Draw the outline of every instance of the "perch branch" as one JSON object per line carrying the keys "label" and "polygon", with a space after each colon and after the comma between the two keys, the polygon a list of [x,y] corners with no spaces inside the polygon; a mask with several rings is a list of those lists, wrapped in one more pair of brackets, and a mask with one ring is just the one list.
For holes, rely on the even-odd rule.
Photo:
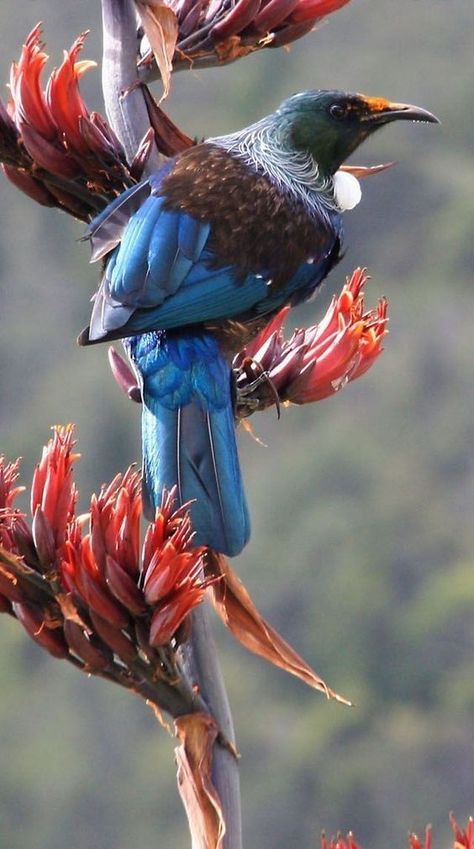
{"label": "perch branch", "polygon": [[[109,121],[124,147],[128,160],[132,160],[140,142],[150,126],[146,106],[140,87],[136,85],[136,58],[137,54],[136,21],[132,0],[102,0],[103,32],[104,41],[103,60],[103,90],[106,110]],[[190,682],[198,687],[200,696],[206,702],[225,739],[234,744],[234,730],[228,700],[208,619],[208,610],[202,605],[193,613],[191,637],[182,649],[182,666]],[[213,780],[221,800],[226,826],[224,849],[242,849],[239,776],[237,760],[228,747],[217,741],[213,755]],[[155,150],[147,162],[147,172],[156,169],[160,163],[159,153]]]}

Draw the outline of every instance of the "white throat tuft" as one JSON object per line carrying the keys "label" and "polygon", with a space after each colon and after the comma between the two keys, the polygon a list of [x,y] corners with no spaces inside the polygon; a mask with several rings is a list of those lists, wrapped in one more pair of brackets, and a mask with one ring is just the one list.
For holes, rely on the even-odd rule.
{"label": "white throat tuft", "polygon": [[355,176],[345,171],[337,171],[334,175],[333,179],[334,193],[335,200],[338,207],[341,212],[352,209],[361,201],[361,187],[359,182]]}

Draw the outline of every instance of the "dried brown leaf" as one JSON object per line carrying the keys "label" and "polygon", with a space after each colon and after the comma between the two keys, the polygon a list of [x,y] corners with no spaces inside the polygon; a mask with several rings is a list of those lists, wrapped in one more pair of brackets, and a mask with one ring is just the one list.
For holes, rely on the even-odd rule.
{"label": "dried brown leaf", "polygon": [[248,55],[253,52],[255,48],[244,44],[238,35],[233,35],[217,43],[214,48],[220,62],[224,63],[231,62],[237,59]]}
{"label": "dried brown leaf", "polygon": [[212,765],[212,749],[218,733],[217,724],[209,714],[199,712],[178,717],[175,721],[176,734],[181,741],[181,745],[176,750],[178,788],[187,814],[192,840],[192,849],[222,849],[225,832],[225,825],[220,800],[211,779]]}
{"label": "dried brown leaf", "polygon": [[160,102],[168,96],[171,84],[172,63],[178,36],[178,20],[172,9],[162,0],[136,0],[136,5],[143,27],[152,49],[160,72],[163,85],[163,92]]}
{"label": "dried brown leaf", "polygon": [[64,620],[73,622],[89,634],[91,633],[89,628],[81,617],[77,609],[77,607],[72,597],[71,593],[56,593],[55,599],[59,605],[62,614],[64,618]]}
{"label": "dried brown leaf", "polygon": [[262,657],[278,667],[299,678],[311,687],[325,693],[327,697],[347,705],[352,705],[349,701],[331,689],[326,684],[298,654],[266,621],[257,610],[244,586],[237,577],[223,556],[213,555],[209,559],[209,569],[212,575],[219,578],[210,585],[208,592],[211,600],[220,618],[239,641],[250,651]]}

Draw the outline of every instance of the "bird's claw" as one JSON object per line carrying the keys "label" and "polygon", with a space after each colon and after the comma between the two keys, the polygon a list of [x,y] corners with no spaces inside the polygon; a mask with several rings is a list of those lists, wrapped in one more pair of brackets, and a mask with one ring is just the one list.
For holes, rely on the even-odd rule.
{"label": "bird's claw", "polygon": [[[280,416],[280,398],[274,383],[269,374],[258,361],[250,357],[246,357],[234,372],[236,396],[236,406],[239,416],[245,417],[258,410],[266,408],[273,402],[276,408],[278,420]],[[257,389],[263,386],[267,389],[266,397],[259,396]],[[270,403],[268,397],[268,389],[271,399]]]}

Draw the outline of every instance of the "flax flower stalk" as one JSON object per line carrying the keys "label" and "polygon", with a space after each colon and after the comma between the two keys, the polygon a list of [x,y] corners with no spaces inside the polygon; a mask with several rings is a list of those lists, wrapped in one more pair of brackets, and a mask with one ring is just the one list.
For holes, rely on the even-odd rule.
{"label": "flax flower stalk", "polygon": [[[136,89],[134,99],[126,98],[120,100],[122,93],[135,85],[135,64],[133,18],[131,0],[102,0],[104,55],[103,73],[106,84],[104,88],[104,99],[107,113],[114,129],[122,143],[129,159],[134,156],[143,137],[149,129],[148,116],[144,100],[140,101],[141,92]],[[192,615],[192,632],[183,654],[183,666],[189,681],[197,684],[204,701],[212,706],[212,714],[224,738],[235,746],[235,736],[230,708],[211,632],[206,608],[202,604]],[[239,773],[236,758],[229,748],[220,744],[217,739],[212,748],[213,760],[213,781],[221,801],[226,830],[224,849],[242,849],[242,833]],[[144,173],[154,168],[153,160],[146,162]],[[117,53],[117,43],[121,49]]]}

